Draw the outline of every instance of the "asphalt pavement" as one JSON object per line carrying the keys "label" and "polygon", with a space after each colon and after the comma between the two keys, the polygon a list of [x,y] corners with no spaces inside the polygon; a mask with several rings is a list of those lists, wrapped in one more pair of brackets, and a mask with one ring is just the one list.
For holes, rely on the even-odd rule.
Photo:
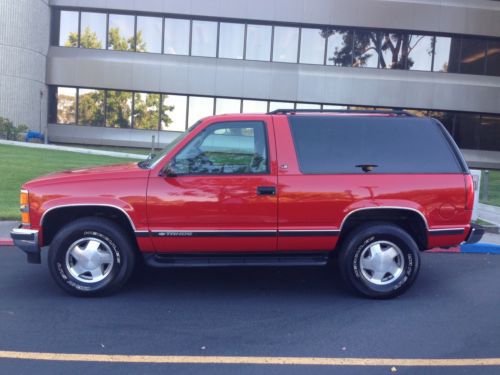
{"label": "asphalt pavement", "polygon": [[[42,265],[27,265],[24,254],[12,247],[0,247],[0,355],[5,351],[24,352],[173,356],[221,356],[362,358],[423,359],[500,358],[500,256],[484,254],[423,254],[421,272],[415,285],[404,295],[394,300],[369,300],[354,296],[344,289],[333,268],[260,268],[145,270],[138,272],[121,292],[104,298],[76,298],[63,293],[50,278],[45,259]],[[500,374],[500,366],[469,367],[413,366],[369,366],[342,366],[225,364],[182,363],[112,363],[8,359],[0,359],[0,374],[31,374],[104,373],[233,374],[391,374],[463,374],[467,373]]]}

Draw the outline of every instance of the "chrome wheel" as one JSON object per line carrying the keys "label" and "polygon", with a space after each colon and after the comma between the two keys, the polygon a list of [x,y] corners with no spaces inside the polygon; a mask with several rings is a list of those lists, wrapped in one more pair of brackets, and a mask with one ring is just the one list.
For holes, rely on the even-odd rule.
{"label": "chrome wheel", "polygon": [[69,273],[78,281],[84,283],[96,283],[105,279],[110,273],[113,267],[114,261],[112,250],[106,243],[99,239],[94,237],[85,237],[76,241],[71,245],[66,253],[65,265]]}
{"label": "chrome wheel", "polygon": [[377,241],[366,246],[362,251],[360,255],[360,268],[362,276],[369,282],[378,285],[385,285],[389,284],[398,278],[403,273],[405,265],[404,257],[403,253],[399,247],[392,243],[387,241]]}

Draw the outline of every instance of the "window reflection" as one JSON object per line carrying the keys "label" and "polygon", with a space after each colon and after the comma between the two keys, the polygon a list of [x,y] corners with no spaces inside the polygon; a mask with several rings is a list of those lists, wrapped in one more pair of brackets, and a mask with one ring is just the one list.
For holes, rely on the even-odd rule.
{"label": "window reflection", "polygon": [[483,150],[500,151],[500,115],[482,115],[480,120],[479,135],[480,143],[479,148]]}
{"label": "window reflection", "polygon": [[221,22],[219,28],[220,26],[219,47],[219,51],[218,55],[220,58],[224,58],[243,59],[243,50],[245,27],[243,24],[227,23]]}
{"label": "window reflection", "polygon": [[274,29],[273,56],[273,61],[280,62],[290,62],[295,63],[297,62],[298,44],[299,29],[292,27],[287,27],[275,26]]}
{"label": "window reflection", "polygon": [[[375,68],[378,66],[379,54],[381,43],[381,34],[377,32],[363,31],[355,31],[354,35],[353,52],[353,62],[352,66],[357,67],[366,67]],[[381,63],[382,66],[382,60]]]}
{"label": "window reflection", "polygon": [[132,92],[121,91],[107,90],[106,95],[106,126],[111,127],[128,128],[131,126],[132,106]]}
{"label": "window reflection", "polygon": [[59,40],[58,45],[68,47],[78,47],[78,19],[79,15],[78,12],[70,11],[60,11],[60,19]]}
{"label": "window reflection", "polygon": [[491,40],[488,41],[487,58],[487,69],[486,74],[491,75],[500,76],[500,41],[496,41]]}
{"label": "window reflection", "polygon": [[140,93],[134,93],[134,128],[141,129],[150,129],[154,130],[158,129],[159,119],[160,98],[160,94]]}
{"label": "window reflection", "polygon": [[[161,53],[161,43],[162,23],[162,19],[159,17],[151,17],[137,16],[137,40],[140,45],[142,41],[142,50],[145,52],[157,53]],[[138,48],[138,51],[141,51],[141,48]]]}
{"label": "window reflection", "polygon": [[295,107],[293,102],[272,101],[271,101],[269,104],[269,110],[270,112],[278,109],[294,109]]}
{"label": "window reflection", "polygon": [[102,13],[82,12],[81,14],[80,43],[80,47],[84,48],[88,48],[101,49],[105,48],[106,38],[106,14]]}
{"label": "window reflection", "polygon": [[390,69],[406,69],[408,61],[408,57],[409,35],[404,33],[383,33],[381,44],[380,67]]}
{"label": "window reflection", "polygon": [[249,24],[247,27],[246,54],[246,59],[251,60],[268,61],[270,60],[272,27],[264,25],[253,25]]}
{"label": "window reflection", "polygon": [[436,37],[434,45],[434,58],[433,71],[442,72],[448,72],[448,65],[450,56],[451,38],[449,37]]}
{"label": "window reflection", "polygon": [[77,92],[76,88],[59,87],[57,90],[57,124],[72,124],[76,122],[76,98]]}
{"label": "window reflection", "polygon": [[187,96],[173,95],[168,94],[168,95],[163,94],[162,97],[163,100],[162,105],[162,109],[161,130],[178,131],[186,131],[187,102]]}
{"label": "window reflection", "polygon": [[317,110],[321,109],[321,105],[320,104],[306,103],[296,103],[296,109],[310,109]]}
{"label": "window reflection", "polygon": [[461,58],[460,73],[465,74],[484,74],[485,67],[486,47],[486,40],[467,38],[463,38],[461,46]]}
{"label": "window reflection", "polygon": [[243,100],[243,108],[242,113],[266,113],[267,111],[267,101],[259,100]]}
{"label": "window reflection", "polygon": [[346,66],[352,66],[352,60],[353,35],[352,31],[335,29],[330,27],[322,29],[322,35],[327,38],[327,56],[326,63],[327,65]]}
{"label": "window reflection", "polygon": [[408,56],[407,69],[412,70],[431,71],[433,41],[433,37],[424,35],[410,35],[408,41]]}
{"label": "window reflection", "polygon": [[321,29],[317,29],[303,28],[301,31],[300,57],[299,62],[301,63],[318,64],[324,64],[325,43],[325,39],[323,36]]}
{"label": "window reflection", "polygon": [[215,113],[216,115],[223,114],[231,114],[240,113],[241,100],[237,99],[216,98],[216,106]]}
{"label": "window reflection", "polygon": [[78,89],[78,124],[97,126],[104,126],[104,102],[105,92],[104,90],[84,89]]}
{"label": "window reflection", "polygon": [[337,105],[324,104],[323,107],[324,110],[347,110],[348,108],[347,106]]}
{"label": "window reflection", "polygon": [[201,119],[205,117],[213,115],[214,111],[214,98],[207,97],[203,97],[189,96],[189,108],[188,121],[188,125],[191,126],[196,122]]}
{"label": "window reflection", "polygon": [[164,43],[164,53],[168,54],[187,55],[189,54],[190,21],[188,20],[169,18],[165,18]]}
{"label": "window reflection", "polygon": [[[135,51],[136,49],[134,37],[134,16],[114,14],[110,14],[109,17],[108,44],[108,49],[124,51]],[[145,50],[143,38],[137,40],[137,51],[143,52]]]}
{"label": "window reflection", "polygon": [[196,20],[192,22],[192,49],[191,54],[195,56],[216,57],[217,37],[217,23],[209,21],[198,21]]}

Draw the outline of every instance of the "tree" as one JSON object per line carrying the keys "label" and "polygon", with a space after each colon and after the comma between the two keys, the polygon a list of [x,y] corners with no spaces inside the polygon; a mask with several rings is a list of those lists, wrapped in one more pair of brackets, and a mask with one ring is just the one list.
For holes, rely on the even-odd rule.
{"label": "tree", "polygon": [[[84,48],[102,49],[102,41],[99,40],[96,33],[94,32],[87,26],[81,34],[80,39],[80,46]],[[78,47],[78,32],[69,32],[68,39],[65,43],[65,47]]]}

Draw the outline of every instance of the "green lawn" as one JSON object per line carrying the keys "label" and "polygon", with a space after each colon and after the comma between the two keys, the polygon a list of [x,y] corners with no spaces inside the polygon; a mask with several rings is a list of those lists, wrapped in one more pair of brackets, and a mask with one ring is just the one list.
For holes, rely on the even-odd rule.
{"label": "green lawn", "polygon": [[38,149],[33,149],[24,147],[5,145],[0,145],[0,220],[10,219],[15,220],[19,220],[19,188],[25,182],[35,177],[57,171],[84,167],[89,166],[121,163],[135,161],[132,159],[127,159],[112,157],[82,154],[70,152]]}
{"label": "green lawn", "polygon": [[102,151],[110,151],[127,153],[147,155],[151,152],[151,149],[145,148],[128,147],[116,146],[94,145],[73,144],[63,143],[55,143],[62,146],[64,146],[91,149]]}
{"label": "green lawn", "polygon": [[500,170],[490,170],[489,173],[488,196],[488,201],[484,201],[484,190],[486,186],[484,183],[485,182],[484,175],[484,170],[482,175],[480,200],[481,203],[484,203],[497,206],[500,206]]}

